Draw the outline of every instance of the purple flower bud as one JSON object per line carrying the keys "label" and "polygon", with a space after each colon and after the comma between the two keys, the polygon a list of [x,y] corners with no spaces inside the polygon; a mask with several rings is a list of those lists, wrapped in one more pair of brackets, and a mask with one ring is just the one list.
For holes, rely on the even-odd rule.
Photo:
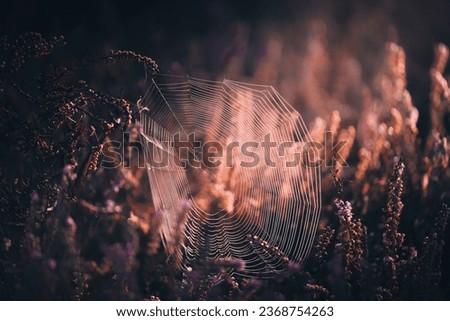
{"label": "purple flower bud", "polygon": [[298,262],[290,261],[289,260],[287,268],[289,272],[295,272],[299,270],[300,268],[300,264]]}
{"label": "purple flower bud", "polygon": [[30,254],[30,256],[31,258],[36,260],[41,258],[42,257],[42,253],[41,252],[37,250],[33,250]]}
{"label": "purple flower bud", "polygon": [[113,200],[109,199],[108,198],[105,202],[105,208],[107,212],[113,212],[115,207],[115,202]]}
{"label": "purple flower bud", "polygon": [[351,202],[340,200],[341,199],[336,199],[334,202],[338,210],[336,213],[336,214],[341,222],[342,221],[351,220],[353,214],[352,211],[352,207],[350,203]]}
{"label": "purple flower bud", "polygon": [[47,260],[47,263],[48,265],[51,270],[55,270],[57,266],[57,264],[56,260],[55,260],[51,258]]}
{"label": "purple flower bud", "polygon": [[221,283],[222,279],[223,278],[219,275],[215,275],[210,278],[210,283],[211,281],[212,286],[215,286]]}
{"label": "purple flower bud", "polygon": [[246,265],[245,261],[241,259],[235,259],[230,263],[230,267],[234,269],[236,271],[243,271],[245,269]]}
{"label": "purple flower bud", "polygon": [[64,166],[63,170],[63,174],[66,175],[70,174],[72,172],[73,166],[71,165],[67,165],[65,166]]}
{"label": "purple flower bud", "polygon": [[39,194],[35,191],[34,190],[31,194],[31,200],[36,203],[37,202],[41,199],[40,198]]}
{"label": "purple flower bud", "polygon": [[76,224],[72,217],[71,216],[67,216],[66,219],[66,224],[70,229],[75,230],[76,228]]}
{"label": "purple flower bud", "polygon": [[9,249],[10,249],[12,245],[12,241],[8,238],[3,238],[4,249],[7,251],[9,251]]}
{"label": "purple flower bud", "polygon": [[189,210],[192,206],[192,201],[189,199],[183,199],[182,198],[181,203],[182,210]]}

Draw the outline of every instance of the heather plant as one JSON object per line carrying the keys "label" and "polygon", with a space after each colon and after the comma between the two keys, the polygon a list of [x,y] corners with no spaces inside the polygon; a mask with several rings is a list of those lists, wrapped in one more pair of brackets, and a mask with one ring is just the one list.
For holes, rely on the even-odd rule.
{"label": "heather plant", "polygon": [[[49,282],[53,287],[45,294],[50,297],[71,298],[71,273],[79,273],[76,268],[80,265],[76,240],[76,224],[70,215],[71,210],[68,204],[83,203],[78,200],[79,192],[93,172],[97,170],[100,153],[104,141],[118,128],[127,129],[131,122],[132,114],[129,102],[92,89],[82,79],[75,82],[66,79],[67,75],[86,65],[104,62],[110,64],[125,60],[141,62],[150,74],[158,68],[152,60],[129,51],[116,51],[96,59],[87,59],[65,66],[49,66],[38,76],[36,88],[31,91],[23,88],[16,78],[17,74],[30,59],[37,59],[51,54],[55,47],[64,43],[62,36],[47,41],[38,33],[28,33],[16,39],[2,38],[0,52],[2,64],[1,77],[1,95],[2,121],[1,125],[2,147],[9,157],[2,159],[1,186],[1,229],[3,242],[9,245],[2,250],[3,257],[2,281],[5,290],[1,294],[10,297],[13,289],[23,297],[34,298],[41,287],[37,282]],[[21,273],[21,279],[31,278],[31,292],[25,284],[11,284]],[[28,264],[42,270],[43,278],[34,278],[34,269],[25,269]],[[60,283],[56,282],[59,273]],[[46,281],[46,276],[53,279]],[[57,244],[58,249],[52,249]]]}
{"label": "heather plant", "polygon": [[[430,73],[430,126],[421,133],[418,128],[419,112],[406,85],[406,54],[398,44],[390,42],[385,45],[371,83],[365,82],[355,69],[356,57],[346,55],[341,47],[342,65],[335,65],[328,50],[326,31],[320,21],[311,21],[311,32],[305,40],[305,60],[298,64],[311,67],[301,83],[287,77],[282,92],[286,97],[301,100],[309,109],[317,105],[317,114],[308,127],[313,139],[322,144],[328,131],[347,143],[339,156],[351,166],[343,167],[337,161],[331,174],[325,167],[322,171],[323,208],[313,251],[302,265],[293,262],[270,243],[249,237],[258,249],[278,255],[285,265],[284,271],[268,279],[244,277],[232,272],[242,270],[242,261],[232,258],[206,261],[191,269],[177,270],[162,246],[161,233],[161,217],[165,214],[153,208],[147,172],[142,166],[144,154],[138,142],[142,126],[136,121],[137,101],[108,93],[108,88],[100,89],[90,70],[114,71],[118,63],[139,62],[143,67],[143,82],[151,80],[158,67],[152,59],[129,51],[113,51],[103,56],[83,59],[63,66],[48,62],[64,44],[63,38],[46,39],[37,33],[26,34],[16,39],[2,37],[0,45],[0,144],[1,148],[0,197],[0,293],[1,299],[131,300],[172,300],[185,299],[208,300],[284,300],[345,299],[356,300],[449,299],[448,248],[449,187],[448,106],[448,82],[445,75],[449,49],[443,44],[437,45]],[[301,59],[281,50],[282,40],[274,38],[267,54],[258,60],[252,81],[266,83],[281,76],[287,62]],[[120,155],[105,149],[112,140],[122,136],[126,130],[129,138]],[[224,67],[228,75],[241,76],[243,63],[237,56]],[[336,74],[343,86],[325,93],[319,87],[336,79],[326,79],[328,74]],[[106,159],[122,166],[103,168],[100,163]],[[350,73],[331,72],[344,67],[353,66]],[[223,171],[221,180],[239,180]],[[29,80],[30,72],[38,71],[36,81]],[[360,117],[355,117],[352,108],[361,110]],[[239,41],[246,41],[245,33]]]}

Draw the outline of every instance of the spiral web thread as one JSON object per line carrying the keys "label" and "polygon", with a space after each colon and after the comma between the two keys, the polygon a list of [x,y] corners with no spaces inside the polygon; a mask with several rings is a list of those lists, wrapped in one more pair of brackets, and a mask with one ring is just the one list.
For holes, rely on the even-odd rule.
{"label": "spiral web thread", "polygon": [[[318,223],[321,207],[320,171],[318,167],[307,167],[301,163],[293,167],[286,166],[286,161],[294,159],[294,152],[303,157],[301,146],[311,140],[301,116],[270,86],[255,85],[226,80],[220,82],[189,78],[160,77],[162,81],[152,81],[145,96],[139,101],[141,126],[153,202],[156,209],[155,222],[158,226],[163,244],[168,254],[183,268],[202,265],[223,260],[236,260],[243,264],[237,268],[231,269],[231,273],[251,277],[270,277],[285,270],[290,260],[301,263],[307,256],[312,246]],[[214,141],[224,146],[222,165],[215,168],[188,166],[183,167],[173,143],[175,134],[180,134],[180,141],[188,141],[192,132],[200,142]],[[288,142],[282,158],[276,147],[269,150],[275,166],[268,166],[261,143],[266,134],[270,134],[270,140],[278,145]],[[260,142],[257,147],[247,149],[259,157],[260,161],[253,166],[246,166],[241,162],[249,162],[253,159],[239,148],[224,148],[232,142],[238,142],[240,147],[247,142]],[[201,150],[195,148],[191,138],[189,149],[191,160],[202,160]],[[167,166],[162,167],[154,166],[154,162],[165,158],[169,160]],[[225,158],[231,158],[232,162],[226,162]]]}

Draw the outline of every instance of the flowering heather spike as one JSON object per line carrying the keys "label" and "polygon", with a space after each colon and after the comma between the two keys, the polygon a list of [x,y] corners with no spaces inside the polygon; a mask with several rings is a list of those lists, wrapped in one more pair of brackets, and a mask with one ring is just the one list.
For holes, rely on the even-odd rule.
{"label": "flowering heather spike", "polygon": [[364,248],[366,233],[361,221],[353,219],[353,211],[351,203],[342,199],[343,189],[342,179],[337,176],[337,169],[331,170],[335,185],[338,191],[339,198],[334,201],[337,210],[336,214],[338,217],[340,222],[341,228],[338,238],[342,247],[342,255],[344,264],[345,278],[354,296],[360,297],[361,280],[364,257]]}
{"label": "flowering heather spike", "polygon": [[316,283],[320,284],[324,284],[325,280],[325,276],[327,272],[326,268],[326,264],[330,256],[328,250],[330,246],[333,241],[336,231],[329,226],[327,226],[319,235],[317,243],[314,248],[311,263],[311,273]]}
{"label": "flowering heather spike", "polygon": [[0,40],[0,71],[4,70],[9,74],[16,72],[29,60],[32,58],[37,59],[51,54],[56,46],[60,46],[65,44],[63,36],[53,38],[49,40],[44,39],[41,34],[33,32],[25,33],[14,40],[10,39],[6,36],[3,36]]}
{"label": "flowering heather spike", "polygon": [[335,235],[335,230],[333,229],[329,226],[327,226],[323,232],[320,235],[318,239],[317,244],[314,248],[314,254],[313,256],[317,265],[323,265],[325,262],[325,257],[328,255],[327,250],[328,246],[331,244],[333,236]]}
{"label": "flowering heather spike", "polygon": [[[336,203],[336,201],[340,201],[343,196],[343,192],[344,190],[343,186],[343,182],[342,178],[338,177],[338,172],[339,170],[335,168],[334,168],[330,170],[330,172],[332,176],[334,184],[337,190],[338,198],[335,202]],[[334,204],[336,205],[338,204]]]}
{"label": "flowering heather spike", "polygon": [[129,50],[113,50],[107,60],[111,62],[115,60],[120,61],[134,61],[139,62],[144,64],[147,70],[151,72],[152,75],[155,75],[158,71],[158,66],[154,60],[148,57],[141,55]]}
{"label": "flowering heather spike", "polygon": [[398,228],[400,221],[400,217],[403,207],[403,203],[401,198],[403,193],[403,173],[405,166],[401,160],[397,160],[394,166],[394,171],[388,183],[388,201],[386,206],[383,210],[385,214],[385,231],[383,234],[383,243],[390,254],[395,252],[398,247],[402,245],[403,239],[403,235],[398,233]]}
{"label": "flowering heather spike", "polygon": [[397,270],[397,264],[399,251],[403,244],[405,235],[403,233],[399,233],[400,216],[403,208],[403,203],[401,198],[403,193],[403,173],[405,166],[401,159],[396,159],[393,172],[388,184],[388,199],[386,207],[383,209],[384,215],[384,229],[382,239],[384,250],[383,266],[384,268],[384,290],[388,292],[392,297],[396,296],[398,291]]}
{"label": "flowering heather spike", "polygon": [[434,66],[430,69],[430,74],[432,82],[430,96],[430,113],[433,130],[438,132],[441,134],[445,134],[445,130],[443,124],[444,115],[448,110],[448,106],[450,99],[450,88],[448,82],[443,74],[449,58],[449,49],[443,44],[438,44],[435,49],[435,59]]}
{"label": "flowering heather spike", "polygon": [[325,300],[329,299],[330,295],[329,290],[325,287],[320,285],[307,283],[305,287],[307,291],[309,291],[313,300]]}
{"label": "flowering heather spike", "polygon": [[236,271],[241,271],[245,269],[245,261],[244,261],[240,259],[235,259],[227,257],[225,258],[220,258],[213,261],[212,262],[219,270],[224,269],[232,269]]}
{"label": "flowering heather spike", "polygon": [[335,203],[335,204],[338,210],[336,214],[341,222],[350,222],[353,216],[352,209],[350,202],[341,200],[336,198]]}
{"label": "flowering heather spike", "polygon": [[434,226],[429,236],[424,239],[423,248],[419,256],[419,264],[417,274],[416,276],[419,281],[421,288],[423,297],[431,297],[434,291],[438,290],[441,279],[441,264],[444,246],[445,244],[445,233],[450,213],[450,209],[446,204],[442,204],[442,209],[438,214],[435,220]]}
{"label": "flowering heather spike", "polygon": [[342,244],[342,253],[344,264],[345,278],[352,291],[353,295],[358,296],[360,295],[361,280],[362,269],[364,257],[364,253],[365,231],[361,221],[353,219],[352,206],[348,201],[336,200],[335,203],[337,210],[336,214],[339,218],[341,225],[341,231],[338,236]]}

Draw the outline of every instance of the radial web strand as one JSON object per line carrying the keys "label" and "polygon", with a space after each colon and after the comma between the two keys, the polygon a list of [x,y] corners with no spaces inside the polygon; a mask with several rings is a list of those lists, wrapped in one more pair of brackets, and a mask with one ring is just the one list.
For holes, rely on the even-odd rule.
{"label": "radial web strand", "polygon": [[[165,249],[183,269],[224,259],[240,260],[244,263],[241,268],[229,272],[250,277],[270,277],[285,270],[289,260],[301,263],[307,256],[313,244],[321,208],[320,169],[316,166],[305,166],[307,158],[303,148],[311,140],[300,114],[285,101],[273,87],[249,84],[226,80],[219,82],[190,78],[161,77],[151,83],[146,94],[139,102],[142,131],[141,135],[145,148],[145,155],[153,202],[156,209],[160,235]],[[205,154],[204,146],[209,146],[220,162],[213,162]],[[177,146],[182,141],[183,149]]]}

